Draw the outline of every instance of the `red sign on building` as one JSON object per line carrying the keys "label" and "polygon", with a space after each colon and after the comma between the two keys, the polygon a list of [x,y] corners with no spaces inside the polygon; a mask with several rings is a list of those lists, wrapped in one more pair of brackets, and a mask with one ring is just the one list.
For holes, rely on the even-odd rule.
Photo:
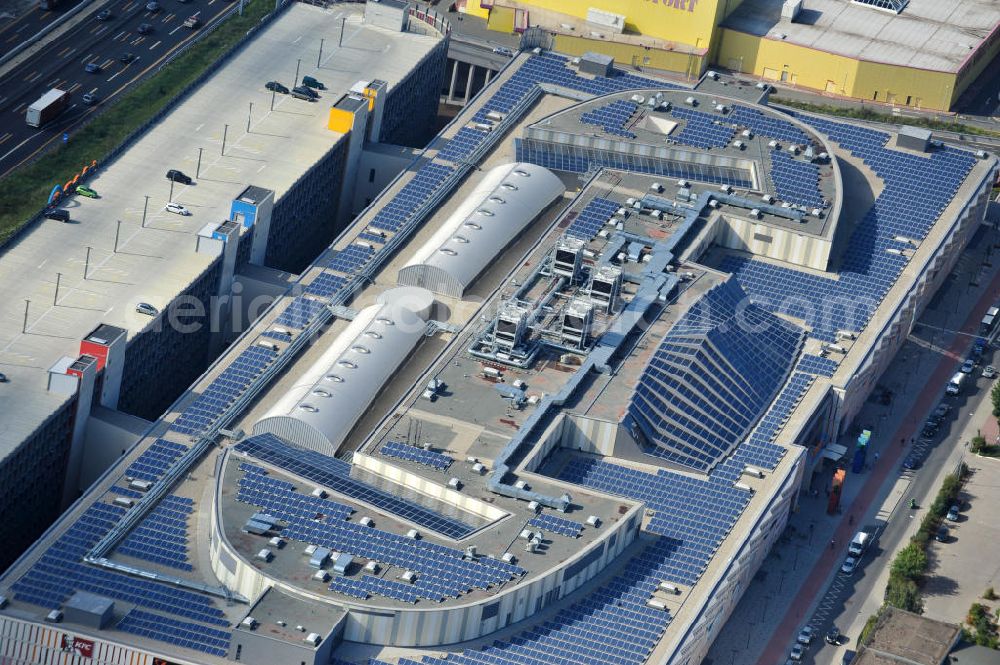
{"label": "red sign on building", "polygon": [[63,634],[62,639],[62,649],[65,651],[70,651],[77,655],[89,658],[92,658],[94,653],[94,641],[78,637],[71,636]]}

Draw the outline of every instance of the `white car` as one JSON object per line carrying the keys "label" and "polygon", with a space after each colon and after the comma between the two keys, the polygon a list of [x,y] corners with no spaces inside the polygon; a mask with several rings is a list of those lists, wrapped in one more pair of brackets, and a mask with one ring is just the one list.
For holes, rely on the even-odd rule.
{"label": "white car", "polygon": [[149,316],[157,316],[159,313],[158,309],[154,306],[148,303],[142,302],[136,304],[135,312]]}
{"label": "white car", "polygon": [[991,365],[983,369],[982,374],[983,378],[992,379],[997,376],[997,372],[995,368]]}
{"label": "white car", "polygon": [[494,47],[491,51],[495,54],[501,55],[509,57],[513,57],[514,53],[512,49],[505,47],[499,46],[501,47]]}
{"label": "white car", "polygon": [[804,654],[805,648],[800,644],[794,644],[789,654],[790,659],[794,661],[801,661]]}
{"label": "white car", "polygon": [[858,559],[852,556],[848,556],[845,560],[841,567],[841,572],[848,575],[853,574],[856,568],[858,563]]}
{"label": "white car", "polygon": [[811,626],[806,625],[802,628],[797,637],[796,640],[799,644],[805,645],[809,645],[813,638],[814,632]]}
{"label": "white car", "polygon": [[184,216],[190,216],[191,212],[186,208],[182,205],[175,203],[171,202],[166,205],[165,210],[172,213]]}

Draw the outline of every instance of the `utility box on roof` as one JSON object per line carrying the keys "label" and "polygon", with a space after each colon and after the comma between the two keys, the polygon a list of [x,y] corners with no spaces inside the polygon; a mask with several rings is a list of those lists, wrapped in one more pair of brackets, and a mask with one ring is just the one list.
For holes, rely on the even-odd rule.
{"label": "utility box on roof", "polygon": [[96,629],[103,629],[110,625],[114,616],[114,601],[108,598],[87,592],[78,591],[67,600],[63,607],[64,621]]}
{"label": "utility box on roof", "polygon": [[614,58],[607,55],[591,52],[586,52],[580,59],[580,63],[579,68],[580,72],[605,77],[611,76],[613,70]]}

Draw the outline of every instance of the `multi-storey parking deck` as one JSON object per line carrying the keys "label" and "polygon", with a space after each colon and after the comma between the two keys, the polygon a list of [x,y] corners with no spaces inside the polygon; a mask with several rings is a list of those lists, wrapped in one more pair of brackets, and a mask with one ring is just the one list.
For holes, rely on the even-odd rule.
{"label": "multi-storey parking deck", "polygon": [[[997,161],[933,145],[920,150],[871,139],[852,144],[851,129],[616,71],[610,76],[584,75],[572,61],[546,52],[519,55],[298,279],[156,425],[0,583],[6,600],[0,623],[39,644],[45,615],[83,591],[115,602],[104,626],[66,611],[66,628],[101,649],[196,662],[305,662],[485,663],[694,663],[702,658],[786,522],[801,480],[821,455],[821,443],[845,426],[898,343],[895,331],[913,319],[981,220]],[[867,316],[828,322],[759,296],[750,270],[760,266],[787,271],[777,289],[791,289],[798,279],[826,280],[832,297],[865,249],[878,297]],[[928,213],[900,194],[892,172],[919,167],[923,178],[944,183]],[[889,217],[905,213],[924,221],[903,242]],[[869,196],[873,211],[854,209]]]}

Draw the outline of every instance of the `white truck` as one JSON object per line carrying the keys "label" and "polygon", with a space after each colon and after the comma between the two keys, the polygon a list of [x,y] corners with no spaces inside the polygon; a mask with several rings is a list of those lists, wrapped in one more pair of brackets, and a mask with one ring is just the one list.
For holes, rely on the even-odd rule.
{"label": "white truck", "polygon": [[872,534],[864,530],[861,530],[855,534],[848,548],[848,552],[851,556],[860,557],[865,551],[871,542]]}

